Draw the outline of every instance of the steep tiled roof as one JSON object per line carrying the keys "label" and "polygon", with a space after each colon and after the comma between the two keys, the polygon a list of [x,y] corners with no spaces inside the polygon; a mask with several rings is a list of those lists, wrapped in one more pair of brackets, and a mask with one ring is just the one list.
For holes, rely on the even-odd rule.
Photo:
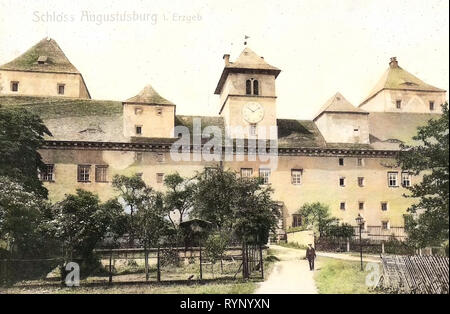
{"label": "steep tiled roof", "polygon": [[360,106],[366,103],[370,99],[372,98],[381,91],[385,89],[394,90],[412,90],[417,91],[440,92],[445,92],[445,90],[435,87],[424,82],[412,74],[408,72],[399,66],[396,58],[391,58],[391,61],[389,67],[385,72],[372,90]]}
{"label": "steep tiled roof", "polygon": [[[74,99],[68,99],[53,97],[0,96],[0,108],[24,108],[40,115],[53,135],[46,139],[57,141],[71,141],[129,143],[135,142],[158,143],[171,143],[177,139],[135,138],[131,138],[123,136],[123,107],[121,102],[114,101]],[[278,147],[283,148],[324,148],[397,150],[400,143],[413,144],[412,137],[416,134],[418,126],[425,125],[429,119],[438,118],[440,114],[394,113],[374,113],[369,113],[370,145],[352,144],[327,144],[313,121],[308,120],[278,119]],[[200,119],[203,130],[206,126],[218,126],[225,135],[224,124],[222,117],[176,115],[175,125],[186,126],[192,135],[194,118]]]}
{"label": "steep tiled roof", "polygon": [[215,91],[215,94],[220,94],[221,91],[226,78],[230,72],[237,72],[266,73],[273,74],[276,78],[282,70],[267,63],[264,58],[259,56],[253,51],[250,48],[246,47],[242,52],[235,62],[228,62],[227,61]]}
{"label": "steep tiled roof", "polygon": [[323,105],[314,119],[315,120],[324,113],[327,112],[331,112],[348,113],[367,114],[369,113],[361,109],[355,107],[348,101],[347,101],[341,93],[338,92],[332,97]]}
{"label": "steep tiled roof", "polygon": [[68,59],[55,40],[45,38],[21,55],[10,62],[0,66],[0,70],[32,71],[41,72],[51,72],[81,74],[72,63]]}
{"label": "steep tiled roof", "polygon": [[144,87],[144,88],[139,94],[126,100],[125,102],[132,103],[156,104],[163,105],[172,105],[174,104],[161,96],[155,91],[151,85],[148,85]]}

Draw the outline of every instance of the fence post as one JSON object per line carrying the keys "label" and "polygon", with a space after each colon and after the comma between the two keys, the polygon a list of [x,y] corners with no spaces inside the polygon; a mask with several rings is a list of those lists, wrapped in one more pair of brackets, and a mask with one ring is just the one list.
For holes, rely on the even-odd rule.
{"label": "fence post", "polygon": [[202,279],[202,274],[203,276],[202,271],[202,247],[200,242],[199,244],[199,251],[200,267],[200,282]]}
{"label": "fence post", "polygon": [[347,252],[350,252],[350,241],[351,240],[347,239]]}
{"label": "fence post", "polygon": [[158,244],[157,253],[157,282],[160,282],[161,281],[160,264],[160,247]]}
{"label": "fence post", "polygon": [[145,267],[145,271],[146,281],[150,280],[149,279],[149,269],[148,256],[149,254],[147,249],[147,245],[145,245],[144,248]]}
{"label": "fence post", "polygon": [[261,276],[264,281],[264,268],[263,253],[262,247],[261,244],[259,248],[260,250],[260,260]]}
{"label": "fence post", "polygon": [[113,252],[112,247],[110,251],[109,262],[109,284],[113,283],[112,282],[112,258]]}
{"label": "fence post", "polygon": [[383,240],[381,244],[381,249],[383,255],[385,252],[385,244]]}

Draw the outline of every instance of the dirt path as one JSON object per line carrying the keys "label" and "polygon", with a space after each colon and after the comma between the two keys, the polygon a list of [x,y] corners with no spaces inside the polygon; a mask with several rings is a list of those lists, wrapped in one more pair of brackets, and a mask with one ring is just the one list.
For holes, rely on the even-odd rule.
{"label": "dirt path", "polygon": [[316,294],[317,291],[313,277],[314,272],[309,270],[309,266],[307,261],[302,259],[306,255],[304,250],[285,248],[280,246],[271,245],[270,248],[276,251],[276,256],[281,260],[275,264],[274,268],[266,281],[265,281],[256,289],[255,294]]}

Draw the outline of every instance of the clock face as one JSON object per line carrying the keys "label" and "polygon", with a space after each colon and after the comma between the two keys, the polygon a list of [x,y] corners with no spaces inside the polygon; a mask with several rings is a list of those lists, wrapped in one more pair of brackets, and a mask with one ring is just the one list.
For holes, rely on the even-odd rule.
{"label": "clock face", "polygon": [[263,119],[264,115],[264,109],[259,103],[253,102],[249,102],[244,106],[243,111],[243,115],[244,119],[249,123],[253,123],[252,124],[260,122]]}

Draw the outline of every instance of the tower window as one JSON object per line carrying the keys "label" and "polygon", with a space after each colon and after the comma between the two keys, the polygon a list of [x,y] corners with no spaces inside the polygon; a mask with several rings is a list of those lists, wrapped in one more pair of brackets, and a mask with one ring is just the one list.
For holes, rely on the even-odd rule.
{"label": "tower window", "polygon": [[386,202],[382,202],[381,205],[381,210],[383,211],[387,211],[388,209],[388,203]]}
{"label": "tower window", "polygon": [[15,81],[11,82],[11,91],[14,92],[18,92],[19,86],[19,82]]}
{"label": "tower window", "polygon": [[341,177],[339,180],[339,184],[341,187],[345,187],[345,177]]}
{"label": "tower window", "polygon": [[340,210],[345,210],[346,208],[346,203],[345,202],[341,202],[340,205]]}
{"label": "tower window", "polygon": [[250,135],[252,136],[256,136],[257,134],[257,125],[255,124],[250,124]]}
{"label": "tower window", "polygon": [[339,158],[339,162],[338,160],[339,166],[344,166],[344,158]]}
{"label": "tower window", "polygon": [[430,111],[434,111],[435,107],[434,105],[434,101],[430,101],[429,103],[429,107]]}
{"label": "tower window", "polygon": [[362,158],[358,158],[357,161],[357,166],[361,167],[364,166],[364,160]]}
{"label": "tower window", "polygon": [[135,109],[135,115],[139,115],[142,114],[143,110],[142,108],[138,107],[136,108]]}
{"label": "tower window", "polygon": [[388,230],[389,228],[389,221],[382,221],[382,229],[384,230]]}
{"label": "tower window", "polygon": [[252,93],[252,88],[251,84],[252,86],[251,80],[247,80],[246,83],[246,93],[247,95],[251,95]]}
{"label": "tower window", "polygon": [[156,111],[156,113],[158,116],[162,116],[162,108],[157,108]]}
{"label": "tower window", "polygon": [[396,107],[397,109],[401,109],[401,104],[402,104],[401,100],[397,100],[396,103]]}
{"label": "tower window", "polygon": [[136,135],[142,135],[142,126],[137,126],[135,127]]}
{"label": "tower window", "polygon": [[253,83],[253,94],[255,95],[259,95],[259,84],[258,80],[254,80]]}
{"label": "tower window", "polygon": [[358,177],[358,183],[359,187],[363,187],[364,185],[364,180],[365,182],[364,177]]}
{"label": "tower window", "polygon": [[65,84],[58,84],[57,86],[58,94],[60,95],[64,95],[65,91]]}

